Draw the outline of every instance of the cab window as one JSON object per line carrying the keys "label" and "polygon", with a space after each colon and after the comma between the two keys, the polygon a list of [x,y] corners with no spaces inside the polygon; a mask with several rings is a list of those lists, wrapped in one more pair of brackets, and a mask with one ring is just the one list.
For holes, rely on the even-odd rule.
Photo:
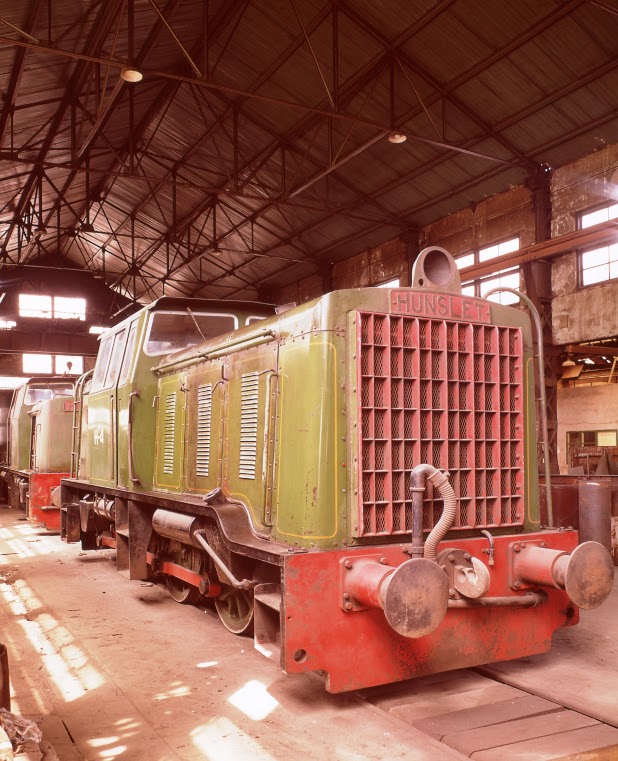
{"label": "cab window", "polygon": [[99,391],[103,386],[103,382],[106,375],[112,349],[114,336],[112,335],[107,335],[101,342],[98,354],[94,373],[91,386],[91,392]]}
{"label": "cab window", "polygon": [[108,389],[114,386],[118,377],[123,354],[124,342],[127,331],[126,328],[119,331],[114,335],[114,339],[111,356],[107,371],[103,388]]}
{"label": "cab window", "polygon": [[150,356],[156,356],[170,353],[194,346],[204,341],[237,329],[237,318],[230,314],[219,314],[192,312],[161,312],[151,313],[144,348],[145,353]]}
{"label": "cab window", "polygon": [[137,321],[134,321],[130,328],[129,335],[123,359],[118,385],[121,386],[125,384],[128,378],[132,360],[135,343],[137,328]]}
{"label": "cab window", "polygon": [[72,383],[66,382],[67,383],[47,384],[42,383],[29,385],[26,394],[24,404],[29,406],[38,402],[64,396],[72,396],[74,392],[74,387]]}

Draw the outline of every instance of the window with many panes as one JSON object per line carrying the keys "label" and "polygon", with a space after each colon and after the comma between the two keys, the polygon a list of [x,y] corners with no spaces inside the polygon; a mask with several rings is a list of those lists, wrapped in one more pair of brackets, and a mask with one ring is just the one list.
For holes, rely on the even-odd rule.
{"label": "window with many panes", "polygon": [[[580,273],[580,281],[582,286],[592,285],[612,279],[618,278],[618,243],[608,243],[579,253]],[[579,228],[584,229],[618,217],[618,203],[609,203],[604,206],[588,212],[582,213],[579,218]]]}
{"label": "window with many panes", "polygon": [[46,374],[67,375],[81,375],[83,372],[83,357],[75,355],[28,354],[22,354],[22,371],[27,374]]}
{"label": "window with many panes", "polygon": [[23,317],[33,317],[51,319],[51,318],[62,319],[74,319],[84,321],[86,310],[86,300],[82,298],[66,297],[44,295],[38,294],[22,294],[19,295],[19,314]]}
{"label": "window with many panes", "polygon": [[[486,293],[495,288],[506,287],[520,290],[520,274],[519,267],[506,269],[492,274],[486,277],[462,282],[462,293],[469,296],[484,297]],[[518,250],[520,246],[520,240],[518,236],[480,248],[476,251],[467,253],[455,258],[457,266],[460,270],[478,263],[487,262]],[[503,304],[516,304],[519,300],[517,296],[508,292],[502,292],[491,295],[488,299]]]}

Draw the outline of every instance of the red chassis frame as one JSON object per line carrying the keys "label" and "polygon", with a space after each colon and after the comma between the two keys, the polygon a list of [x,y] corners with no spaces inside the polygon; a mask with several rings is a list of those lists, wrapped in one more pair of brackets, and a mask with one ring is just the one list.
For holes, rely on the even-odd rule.
{"label": "red chassis frame", "polygon": [[[542,587],[548,599],[538,607],[493,607],[468,609],[454,608],[448,610],[442,623],[429,635],[416,639],[403,638],[388,626],[382,609],[368,609],[346,612],[342,605],[341,568],[345,559],[361,555],[384,560],[390,566],[397,566],[409,559],[402,544],[318,552],[292,553],[284,559],[281,622],[281,666],[288,673],[326,671],[328,692],[341,692],[398,681],[453,669],[464,668],[541,653],[550,649],[553,632],[560,627],[577,623],[578,612],[565,591],[552,587]],[[532,585],[522,584],[518,590],[511,589],[509,575],[512,564],[512,547],[519,542],[544,542],[549,548],[571,553],[579,543],[577,531],[545,531],[532,534],[495,536],[495,565],[489,567],[491,582],[487,596],[518,596]],[[482,537],[444,541],[438,551],[448,548],[462,549],[487,563],[488,540]]]}
{"label": "red chassis frame", "polygon": [[60,530],[60,510],[52,505],[51,493],[60,483],[61,479],[69,477],[69,473],[29,473],[29,493],[27,513],[28,521],[44,523],[47,530],[53,531]]}

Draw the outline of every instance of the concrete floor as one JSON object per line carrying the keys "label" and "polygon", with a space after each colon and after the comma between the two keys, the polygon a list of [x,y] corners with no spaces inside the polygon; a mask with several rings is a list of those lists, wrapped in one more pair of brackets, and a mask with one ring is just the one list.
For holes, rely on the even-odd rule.
{"label": "concrete floor", "polygon": [[53,744],[61,761],[121,761],[261,761],[296,760],[375,761],[379,759],[443,760],[464,758],[426,735],[391,720],[385,713],[351,695],[329,695],[315,675],[289,677],[253,649],[251,641],[228,634],[211,610],[177,605],[160,587],[128,580],[116,573],[112,551],[85,553],[25,521],[20,513],[0,507],[0,611],[1,639],[9,650],[13,712],[38,720],[47,740]]}
{"label": "concrete floor", "polygon": [[544,654],[491,665],[483,668],[483,672],[506,683],[548,699],[556,701],[567,707],[598,719],[618,728],[618,572],[609,597],[600,608],[590,611],[580,611],[580,621],[577,626],[560,629],[554,634],[552,651]]}
{"label": "concrete floor", "polygon": [[[251,640],[232,636],[220,625],[213,610],[177,605],[161,587],[129,581],[115,572],[114,551],[85,553],[25,521],[20,513],[0,507],[0,640],[9,648],[13,711],[37,720],[62,761],[178,761],[269,761],[305,759],[347,761],[463,759],[461,755],[352,695],[328,695],[317,675],[287,676],[253,649]],[[556,632],[553,650],[548,654],[490,666],[484,669],[508,684],[556,700],[559,694],[565,705],[618,727],[618,588],[598,611],[583,612],[579,626]]]}

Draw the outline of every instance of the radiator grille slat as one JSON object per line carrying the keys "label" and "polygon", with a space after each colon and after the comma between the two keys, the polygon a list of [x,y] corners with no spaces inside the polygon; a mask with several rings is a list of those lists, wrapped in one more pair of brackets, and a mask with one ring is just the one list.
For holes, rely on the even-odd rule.
{"label": "radiator grille slat", "polygon": [[165,475],[174,475],[175,437],[176,405],[176,391],[165,396],[164,431],[163,472]]}
{"label": "radiator grille slat", "polygon": [[[412,506],[410,489],[410,470],[424,461],[448,472],[457,497],[457,515],[453,530],[519,525],[523,524],[523,373],[521,329],[517,328],[396,315],[357,313],[359,416],[359,461],[362,467],[359,489],[359,535],[367,537],[409,533],[412,528]],[[424,512],[424,528],[429,531],[441,516],[442,502],[428,486]]]}
{"label": "radiator grille slat", "polygon": [[257,450],[258,420],[259,376],[257,372],[241,375],[241,400],[240,435],[239,477],[243,479],[255,480],[256,472]]}
{"label": "radiator grille slat", "polygon": [[198,386],[197,440],[196,443],[196,475],[202,477],[209,476],[210,445],[212,414],[212,385],[211,383]]}

